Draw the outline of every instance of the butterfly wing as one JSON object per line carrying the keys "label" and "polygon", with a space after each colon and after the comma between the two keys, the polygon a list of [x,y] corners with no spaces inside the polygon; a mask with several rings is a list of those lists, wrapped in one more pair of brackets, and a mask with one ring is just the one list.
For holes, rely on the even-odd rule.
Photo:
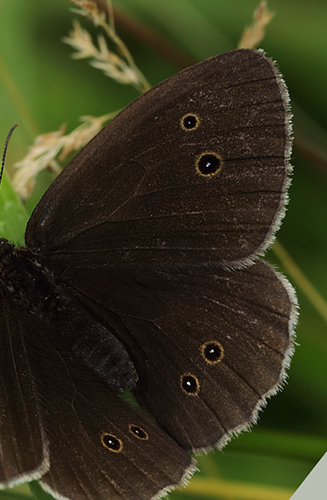
{"label": "butterfly wing", "polygon": [[260,52],[248,50],[237,50],[205,61],[174,76],[151,90],[128,106],[91,141],[70,163],[47,191],[33,213],[26,230],[26,243],[48,255],[49,266],[66,268],[68,257],[70,266],[86,260],[91,265],[103,256],[107,265],[115,262],[154,263],[194,263],[211,261],[240,266],[251,260],[254,254],[263,251],[271,239],[284,211],[285,194],[288,183],[290,143],[289,117],[287,92],[273,63]]}
{"label": "butterfly wing", "polygon": [[72,356],[62,339],[70,333],[72,324],[55,315],[50,318],[28,312],[7,300],[2,308],[1,355],[1,374],[5,381],[1,386],[1,449],[0,476],[3,487],[40,478],[42,485],[58,499],[85,500],[101,500],[106,497],[115,500],[148,500],[154,497],[158,498],[167,490],[179,484],[194,468],[193,459],[170,438],[147,418],[109,389],[107,384],[81,360]]}
{"label": "butterfly wing", "polygon": [[139,377],[135,392],[140,402],[150,410],[164,429],[185,449],[199,450],[214,446],[223,446],[231,435],[247,427],[256,420],[259,409],[264,406],[267,398],[276,392],[285,378],[285,369],[289,363],[293,348],[292,334],[296,317],[296,300],[292,287],[267,264],[260,260],[250,267],[235,272],[212,266],[181,267],[175,269],[155,270],[149,267],[112,267],[104,271],[100,263],[97,270],[86,267],[80,270],[89,284],[87,296],[75,287],[70,290],[95,317],[114,328],[132,358]]}
{"label": "butterfly wing", "polygon": [[49,443],[51,469],[41,480],[41,484],[57,498],[67,498],[75,500],[101,500],[106,497],[115,500],[145,500],[160,496],[167,490],[179,484],[183,478],[192,468],[192,459],[176,443],[157,427],[114,393],[96,376],[83,368],[81,364],[70,359],[47,339],[42,346],[42,364],[39,357],[37,369],[43,383],[38,387],[46,402],[42,411]]}
{"label": "butterfly wing", "polygon": [[25,312],[12,309],[12,304],[2,296],[0,300],[1,319],[0,334],[0,375],[1,379],[0,390],[0,488],[24,482],[41,477],[49,467],[48,452],[48,445],[41,425],[33,376],[31,372],[30,361],[24,336],[25,332],[24,326]]}
{"label": "butterfly wing", "polygon": [[[213,58],[173,77],[138,99],[117,116],[66,168],[43,197],[30,219],[26,234],[26,243],[37,253],[39,261],[56,275],[88,311],[117,336],[126,349],[138,372],[137,395],[175,439],[188,450],[223,444],[230,435],[253,422],[259,409],[280,384],[292,349],[291,333],[294,320],[295,300],[289,286],[260,260],[250,268],[245,267],[271,240],[284,211],[289,169],[288,159],[290,146],[289,115],[286,91],[273,64],[259,52],[241,50]],[[210,363],[204,358],[204,351],[210,357],[223,352],[223,358]],[[245,268],[234,273],[223,270],[231,267]],[[198,265],[216,261],[216,265]]]}

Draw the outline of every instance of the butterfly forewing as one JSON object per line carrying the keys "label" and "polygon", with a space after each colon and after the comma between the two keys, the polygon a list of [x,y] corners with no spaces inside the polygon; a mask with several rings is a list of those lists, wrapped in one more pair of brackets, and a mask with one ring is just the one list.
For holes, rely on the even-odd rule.
{"label": "butterfly forewing", "polygon": [[108,264],[117,262],[152,263],[188,263],[213,261],[241,265],[267,245],[283,212],[289,167],[289,116],[286,90],[272,62],[259,52],[240,50],[207,60],[167,80],[133,102],[99,133],[65,169],[46,193],[30,219],[26,234],[27,245],[41,248],[49,265],[66,267],[66,260],[70,258],[70,265],[97,262],[100,254]]}

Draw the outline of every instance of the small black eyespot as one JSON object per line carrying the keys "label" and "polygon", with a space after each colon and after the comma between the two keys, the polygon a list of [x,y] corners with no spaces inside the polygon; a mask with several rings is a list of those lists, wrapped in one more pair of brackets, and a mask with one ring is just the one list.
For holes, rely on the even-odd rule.
{"label": "small black eyespot", "polygon": [[224,350],[221,344],[218,342],[214,340],[214,341],[205,342],[201,347],[202,356],[204,357],[205,361],[209,364],[215,364],[220,362],[223,358],[224,354]]}
{"label": "small black eyespot", "polygon": [[123,448],[123,444],[121,440],[115,436],[111,434],[103,433],[101,437],[102,444],[111,451],[117,453],[121,452]]}
{"label": "small black eyespot", "polygon": [[220,156],[213,152],[206,152],[197,157],[196,163],[196,167],[201,176],[210,177],[216,174],[221,170],[222,166],[222,161]]}
{"label": "small black eyespot", "polygon": [[200,389],[199,381],[198,380],[194,375],[190,374],[186,373],[188,374],[183,374],[180,378],[181,387],[184,392],[188,395],[190,395],[194,396],[198,394]]}
{"label": "small black eyespot", "polygon": [[190,113],[189,113],[185,115],[184,115],[181,120],[181,127],[186,131],[194,130],[195,129],[199,126],[200,120],[198,116]]}
{"label": "small black eyespot", "polygon": [[148,440],[149,438],[148,434],[143,429],[138,426],[130,424],[129,427],[130,432],[136,437],[139,439],[144,440]]}

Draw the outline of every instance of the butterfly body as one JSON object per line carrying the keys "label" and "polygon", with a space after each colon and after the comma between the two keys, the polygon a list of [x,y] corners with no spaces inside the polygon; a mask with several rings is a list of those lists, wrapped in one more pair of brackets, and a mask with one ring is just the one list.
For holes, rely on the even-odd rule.
{"label": "butterfly body", "polygon": [[1,273],[1,284],[2,292],[6,291],[9,296],[16,302],[18,306],[32,310],[35,305],[39,313],[44,306],[43,301],[49,292],[51,293],[51,287],[40,269],[40,266],[30,252],[24,248],[18,250],[5,239],[0,239],[0,251],[1,261],[0,265]]}
{"label": "butterfly body", "polygon": [[[36,478],[57,498],[76,500],[145,500],[157,497],[183,481],[195,467],[189,452],[224,446],[231,436],[250,426],[269,396],[275,393],[283,382],[293,349],[292,334],[296,316],[296,298],[289,283],[258,257],[270,244],[284,214],[290,170],[290,115],[287,92],[274,64],[260,52],[240,50],[212,58],[165,81],[127,107],[78,154],[52,184],[32,214],[25,234],[26,248],[16,249],[6,240],[0,240],[1,356],[4,383],[0,387],[0,438],[1,442],[0,483],[4,486]],[[118,396],[124,388],[130,388],[142,409],[136,409]]]}

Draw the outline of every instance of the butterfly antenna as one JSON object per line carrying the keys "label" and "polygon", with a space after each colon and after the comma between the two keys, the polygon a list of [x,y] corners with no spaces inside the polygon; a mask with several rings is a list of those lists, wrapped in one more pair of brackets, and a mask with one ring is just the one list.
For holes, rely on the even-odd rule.
{"label": "butterfly antenna", "polygon": [[8,134],[5,142],[2,160],[2,164],[0,174],[0,184],[1,184],[3,173],[6,155],[9,142],[9,141],[14,130],[18,125],[18,123],[16,123],[16,124],[12,126]]}

